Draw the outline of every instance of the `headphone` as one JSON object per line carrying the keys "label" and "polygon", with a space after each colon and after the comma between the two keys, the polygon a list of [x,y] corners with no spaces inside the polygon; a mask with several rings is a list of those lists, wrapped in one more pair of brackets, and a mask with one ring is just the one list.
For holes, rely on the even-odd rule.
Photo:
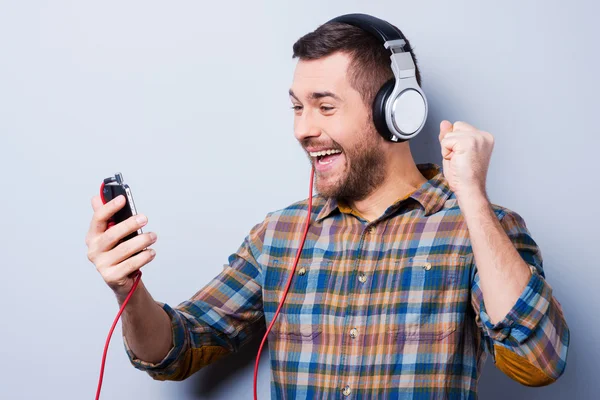
{"label": "headphone", "polygon": [[416,68],[410,51],[405,50],[406,40],[402,32],[384,20],[365,14],[356,13],[339,16],[327,22],[339,22],[355,26],[371,34],[381,41],[385,48],[391,50],[391,67],[395,77],[386,82],[380,89],[376,95],[373,104],[373,122],[378,131],[386,140],[394,142],[404,142],[415,136],[423,129],[428,113],[428,102],[416,79]]}

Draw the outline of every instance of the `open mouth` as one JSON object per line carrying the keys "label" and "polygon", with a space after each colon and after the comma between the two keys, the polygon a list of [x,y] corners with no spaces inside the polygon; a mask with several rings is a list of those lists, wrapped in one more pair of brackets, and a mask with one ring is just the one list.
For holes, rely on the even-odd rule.
{"label": "open mouth", "polygon": [[330,164],[338,158],[342,152],[341,150],[333,149],[327,149],[329,150],[324,150],[316,152],[310,152],[309,155],[316,158],[318,164],[323,165]]}

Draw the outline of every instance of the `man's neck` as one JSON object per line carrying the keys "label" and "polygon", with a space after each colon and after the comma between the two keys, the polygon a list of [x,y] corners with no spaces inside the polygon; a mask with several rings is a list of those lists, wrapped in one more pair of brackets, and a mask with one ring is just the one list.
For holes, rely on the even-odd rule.
{"label": "man's neck", "polygon": [[385,181],[376,189],[365,198],[359,201],[350,201],[348,205],[367,220],[372,221],[380,217],[385,211],[390,206],[399,200],[407,197],[428,181],[421,173],[409,153],[408,157],[397,158],[395,163],[389,163]]}

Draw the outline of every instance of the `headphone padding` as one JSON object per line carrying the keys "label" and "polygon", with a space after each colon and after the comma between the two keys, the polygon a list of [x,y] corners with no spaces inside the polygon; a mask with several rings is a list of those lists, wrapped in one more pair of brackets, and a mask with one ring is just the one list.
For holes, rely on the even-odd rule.
{"label": "headphone padding", "polygon": [[373,121],[376,128],[380,135],[386,140],[390,141],[394,135],[392,134],[387,125],[385,111],[385,105],[395,86],[395,79],[393,78],[385,83],[380,89],[376,95],[373,104],[372,112],[373,114]]}

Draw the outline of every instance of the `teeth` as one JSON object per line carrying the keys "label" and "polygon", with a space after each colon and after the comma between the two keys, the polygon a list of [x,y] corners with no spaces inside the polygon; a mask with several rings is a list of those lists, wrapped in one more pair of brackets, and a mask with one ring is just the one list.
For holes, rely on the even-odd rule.
{"label": "teeth", "polygon": [[311,152],[309,153],[311,157],[316,157],[328,155],[342,153],[340,152],[342,151],[338,150],[328,149],[330,150],[325,150],[317,152]]}

